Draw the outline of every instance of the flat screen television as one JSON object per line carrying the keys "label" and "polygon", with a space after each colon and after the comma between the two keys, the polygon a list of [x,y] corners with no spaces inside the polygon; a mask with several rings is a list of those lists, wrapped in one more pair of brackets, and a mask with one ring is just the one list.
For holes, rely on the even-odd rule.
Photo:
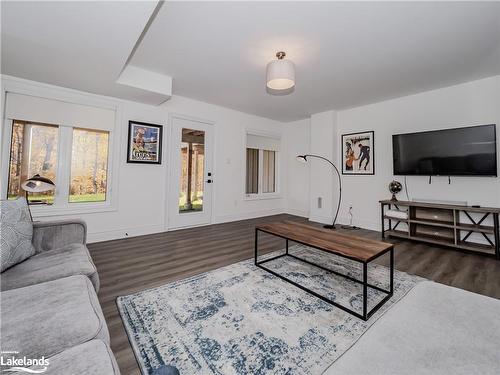
{"label": "flat screen television", "polygon": [[497,165],[496,124],[485,125],[403,134],[393,135],[393,169],[394,175],[456,176],[497,176]]}

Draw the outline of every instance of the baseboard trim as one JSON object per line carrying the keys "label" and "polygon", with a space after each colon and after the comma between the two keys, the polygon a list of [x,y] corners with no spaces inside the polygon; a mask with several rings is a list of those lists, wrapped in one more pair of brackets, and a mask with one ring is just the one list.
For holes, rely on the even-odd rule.
{"label": "baseboard trim", "polygon": [[130,228],[125,228],[116,230],[97,232],[89,232],[87,238],[87,243],[92,243],[113,240],[134,237],[138,236],[151,234],[165,232],[165,227],[161,224],[156,225]]}
{"label": "baseboard trim", "polygon": [[301,217],[308,218],[309,216],[309,212],[306,210],[295,209],[291,208],[287,208],[286,210],[285,208],[285,213],[288,214]]}
{"label": "baseboard trim", "polygon": [[325,224],[331,224],[333,220],[333,218],[324,216],[316,215],[310,215],[308,219],[309,219],[309,221]]}
{"label": "baseboard trim", "polygon": [[[365,229],[372,230],[380,232],[381,231],[380,227],[382,225],[378,222],[368,221],[370,220],[364,220],[354,219],[352,223],[352,225]],[[337,220],[338,223],[345,225],[349,225],[350,223],[350,217],[339,217]]]}
{"label": "baseboard trim", "polygon": [[281,208],[275,208],[277,209],[263,210],[255,211],[243,213],[236,214],[220,215],[215,217],[213,224],[217,224],[222,223],[235,221],[251,219],[261,217],[274,215],[281,214],[285,213],[285,210]]}

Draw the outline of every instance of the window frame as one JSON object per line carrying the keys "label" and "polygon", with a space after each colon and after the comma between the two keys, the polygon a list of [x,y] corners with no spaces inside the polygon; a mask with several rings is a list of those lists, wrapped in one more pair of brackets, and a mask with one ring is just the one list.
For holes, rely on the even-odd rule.
{"label": "window frame", "polygon": [[[57,167],[57,183],[53,205],[34,205],[30,206],[31,211],[34,218],[43,217],[71,215],[116,211],[118,199],[118,169],[120,152],[119,147],[119,141],[121,133],[119,124],[122,117],[122,109],[119,105],[119,101],[102,99],[91,94],[83,94],[70,89],[62,89],[39,83],[30,83],[11,77],[2,76],[3,87],[2,92],[2,102],[5,102],[6,94],[10,92],[19,94],[30,95],[66,102],[108,109],[115,112],[114,122],[108,131],[108,152],[106,201],[98,202],[69,202],[69,196],[71,173],[71,155],[73,140],[73,128],[83,128],[76,123],[72,124],[51,124],[59,127],[59,137]],[[14,120],[24,121],[21,119],[7,118],[4,113],[3,120],[3,128],[0,133],[1,157],[1,175],[2,179],[0,199],[7,199],[12,131]],[[89,128],[89,130],[100,130]]]}
{"label": "window frame", "polygon": [[255,135],[277,139],[281,144],[281,136],[278,134],[259,131],[253,131],[247,130],[245,138],[243,168],[243,200],[248,201],[256,200],[277,199],[283,198],[281,190],[281,151],[277,150],[266,150],[269,151],[274,151],[275,155],[275,168],[274,172],[275,192],[263,192],[264,158],[264,148],[258,148],[259,152],[258,161],[258,193],[246,193],[247,167],[247,148],[249,148],[247,144],[247,135]]}
{"label": "window frame", "polygon": [[[30,206],[33,216],[52,216],[64,214],[76,214],[84,212],[99,212],[112,210],[111,197],[112,187],[109,182],[113,181],[112,170],[112,160],[111,155],[113,139],[111,130],[108,133],[108,140],[106,201],[97,202],[69,202],[70,193],[71,167],[73,140],[73,130],[82,128],[75,126],[69,126],[57,124],[46,124],[51,125],[58,126],[58,148],[56,173],[57,179],[53,205],[34,205]],[[5,144],[7,143],[8,156],[6,161],[7,169],[5,177],[7,182],[5,190],[8,190],[8,183],[10,176],[10,152],[13,124],[18,119],[6,119],[5,124],[8,129],[5,139]],[[88,128],[88,130],[100,131],[101,130]]]}

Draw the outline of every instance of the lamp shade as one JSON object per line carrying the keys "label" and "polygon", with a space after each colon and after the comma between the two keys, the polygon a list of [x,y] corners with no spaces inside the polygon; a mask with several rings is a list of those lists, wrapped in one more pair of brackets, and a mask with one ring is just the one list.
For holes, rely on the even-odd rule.
{"label": "lamp shade", "polygon": [[295,66],[293,62],[289,60],[284,59],[285,54],[282,51],[277,53],[278,60],[271,61],[267,66],[266,73],[266,80],[268,88],[274,90],[286,90],[291,88],[295,86]]}
{"label": "lamp shade", "polygon": [[37,174],[32,177],[21,184],[21,188],[26,191],[32,193],[37,193],[49,191],[55,189],[55,185],[54,182],[47,178],[43,177]]}
{"label": "lamp shade", "polygon": [[297,161],[302,163],[306,163],[307,161],[307,157],[304,155],[297,155],[296,158]]}

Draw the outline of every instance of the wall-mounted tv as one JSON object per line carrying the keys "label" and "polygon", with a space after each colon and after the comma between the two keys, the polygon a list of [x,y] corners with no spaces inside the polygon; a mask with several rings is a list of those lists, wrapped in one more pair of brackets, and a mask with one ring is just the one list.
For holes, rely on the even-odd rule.
{"label": "wall-mounted tv", "polygon": [[393,135],[393,169],[394,175],[456,176],[497,176],[497,161],[496,124],[485,125],[403,134]]}

